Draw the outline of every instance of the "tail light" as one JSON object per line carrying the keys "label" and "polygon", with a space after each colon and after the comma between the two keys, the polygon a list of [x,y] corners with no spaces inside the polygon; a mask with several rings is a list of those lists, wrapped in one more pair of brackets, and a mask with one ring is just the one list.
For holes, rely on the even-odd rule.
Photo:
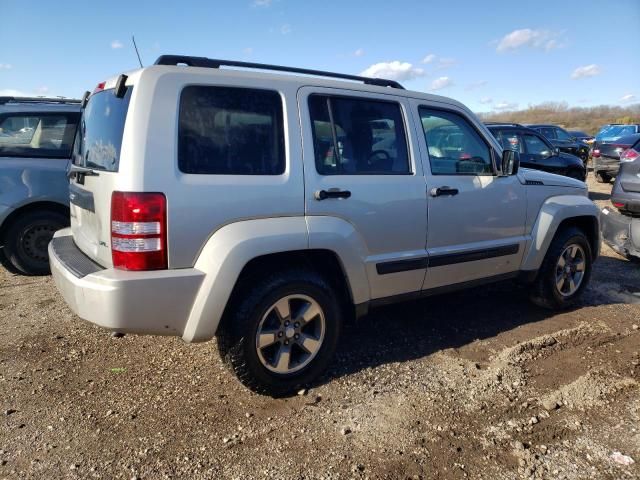
{"label": "tail light", "polygon": [[636,149],[630,148],[621,153],[620,157],[620,161],[623,162],[631,162],[640,157],[640,153],[635,150]]}
{"label": "tail light", "polygon": [[623,209],[625,208],[625,204],[620,202],[612,201],[613,206],[619,209]]}
{"label": "tail light", "polygon": [[600,150],[598,149],[594,149],[592,152],[592,157],[600,157]]}
{"label": "tail light", "polygon": [[161,193],[140,193],[115,191],[112,195],[111,208],[111,239],[112,257],[114,268],[125,270],[158,270],[167,268],[166,215],[166,197]]}

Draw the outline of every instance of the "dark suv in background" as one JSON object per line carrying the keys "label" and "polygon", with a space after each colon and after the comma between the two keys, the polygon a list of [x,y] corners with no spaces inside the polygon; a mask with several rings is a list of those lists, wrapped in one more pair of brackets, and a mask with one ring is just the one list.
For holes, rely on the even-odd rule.
{"label": "dark suv in background", "polygon": [[549,140],[535,130],[526,127],[519,124],[486,123],[487,127],[505,149],[511,149],[519,152],[521,166],[566,176],[584,181],[586,177],[586,168],[582,160],[576,156],[559,151],[558,147],[554,147]]}
{"label": "dark suv in background", "polygon": [[563,152],[577,156],[585,163],[588,161],[590,148],[588,144],[578,139],[565,130],[557,126],[548,124],[527,125],[527,127],[535,130],[545,136],[553,145],[557,147]]}

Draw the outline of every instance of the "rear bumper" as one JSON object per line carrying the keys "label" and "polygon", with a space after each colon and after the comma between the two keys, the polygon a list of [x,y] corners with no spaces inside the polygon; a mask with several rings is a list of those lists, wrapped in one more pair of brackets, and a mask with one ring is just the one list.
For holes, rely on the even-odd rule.
{"label": "rear bumper", "polygon": [[194,269],[180,269],[144,272],[130,272],[103,268],[93,262],[76,247],[71,236],[71,230],[67,228],[56,233],[48,248],[53,279],[58,289],[69,306],[79,317],[104,328],[115,331],[133,333],[182,336],[193,304],[204,275],[201,271]]}
{"label": "rear bumper", "polygon": [[624,256],[634,256],[640,258],[640,218],[636,218],[620,214],[617,210],[606,207],[601,212],[601,228],[603,241],[618,253]]}

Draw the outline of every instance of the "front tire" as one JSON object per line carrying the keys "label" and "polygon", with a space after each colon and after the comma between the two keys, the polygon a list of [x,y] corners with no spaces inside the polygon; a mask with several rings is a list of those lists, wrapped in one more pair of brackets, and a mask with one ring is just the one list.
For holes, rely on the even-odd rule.
{"label": "front tire", "polygon": [[230,303],[217,334],[218,349],[222,357],[241,383],[257,393],[279,397],[287,395],[309,385],[326,369],[334,355],[341,329],[342,313],[338,297],[327,282],[314,271],[296,269],[264,276],[239,288]]}
{"label": "front tire", "polygon": [[531,297],[532,302],[539,306],[549,309],[561,309],[570,307],[576,303],[588,284],[592,269],[592,253],[589,241],[583,231],[574,227],[569,227],[558,231],[552,241],[546,254],[533,286]]}
{"label": "front tire", "polygon": [[21,215],[8,226],[4,236],[4,253],[5,261],[18,272],[25,275],[46,275],[50,273],[48,254],[48,244],[56,231],[69,225],[69,219],[60,213],[52,211],[30,211]]}

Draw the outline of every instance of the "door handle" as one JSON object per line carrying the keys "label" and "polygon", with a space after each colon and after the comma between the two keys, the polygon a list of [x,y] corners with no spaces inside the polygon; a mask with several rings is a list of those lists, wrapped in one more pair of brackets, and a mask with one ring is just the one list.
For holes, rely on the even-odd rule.
{"label": "door handle", "polygon": [[341,198],[346,199],[351,196],[351,192],[347,190],[330,189],[328,190],[322,190],[316,191],[314,195],[315,199],[319,201],[324,200],[330,198]]}
{"label": "door handle", "polygon": [[459,192],[459,190],[455,188],[452,188],[448,186],[443,186],[439,187],[435,187],[430,190],[429,193],[432,197],[442,196],[446,195],[451,196],[457,195]]}

